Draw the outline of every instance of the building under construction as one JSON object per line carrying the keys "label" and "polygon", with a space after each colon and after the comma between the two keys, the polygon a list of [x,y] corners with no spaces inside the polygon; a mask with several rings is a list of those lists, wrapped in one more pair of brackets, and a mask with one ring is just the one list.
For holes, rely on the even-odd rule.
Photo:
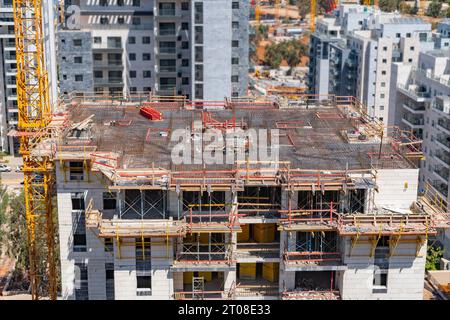
{"label": "building under construction", "polygon": [[[328,96],[326,100],[304,95],[292,100],[281,98],[263,100],[187,101],[182,98],[141,97],[118,100],[75,95],[65,101],[64,108],[54,115],[49,127],[57,133],[53,139],[43,141],[33,149],[35,153],[52,157],[55,161],[63,299],[387,299],[422,299],[427,240],[448,226],[444,200],[435,195],[431,187],[419,199],[417,194],[418,172],[417,163],[422,159],[421,142],[410,133],[394,127],[385,127],[365,115],[359,102],[351,97]],[[176,129],[189,129],[193,140],[198,133],[192,123],[200,121],[203,128],[228,129],[232,128],[277,129],[279,159],[270,164],[263,161],[237,160],[232,164],[175,164],[170,160],[174,143],[170,137]],[[248,140],[242,144],[246,152],[252,146]]]}

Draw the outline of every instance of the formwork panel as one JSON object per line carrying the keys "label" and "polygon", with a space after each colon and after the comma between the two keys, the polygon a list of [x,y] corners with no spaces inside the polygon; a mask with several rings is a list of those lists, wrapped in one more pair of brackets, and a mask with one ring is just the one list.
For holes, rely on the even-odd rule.
{"label": "formwork panel", "polygon": [[263,278],[271,282],[277,282],[279,277],[279,263],[263,263],[263,267],[262,272]]}
{"label": "formwork panel", "polygon": [[276,225],[274,224],[255,224],[253,230],[253,237],[256,242],[261,243],[265,243],[274,242],[275,240]]}
{"label": "formwork panel", "polygon": [[257,279],[256,278],[256,263],[243,263],[239,264],[239,275],[240,279],[253,280]]}
{"label": "formwork panel", "polygon": [[240,242],[248,242],[250,239],[250,232],[249,234],[250,225],[246,224],[247,225],[241,225],[242,232],[241,233],[237,233],[237,241]]}

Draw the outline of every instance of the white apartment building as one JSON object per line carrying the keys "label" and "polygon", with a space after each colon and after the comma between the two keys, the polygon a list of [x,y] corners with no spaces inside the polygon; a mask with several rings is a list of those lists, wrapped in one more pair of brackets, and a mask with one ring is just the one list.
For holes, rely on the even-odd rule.
{"label": "white apartment building", "polygon": [[358,5],[341,5],[334,13],[335,17],[318,20],[316,31],[311,37],[310,83],[309,88],[311,93],[324,95],[330,93],[351,95],[356,97],[366,105],[368,114],[381,120],[387,124],[390,89],[391,62],[416,63],[419,51],[435,48],[431,32],[431,25],[417,18],[404,17],[396,13],[385,13]]}

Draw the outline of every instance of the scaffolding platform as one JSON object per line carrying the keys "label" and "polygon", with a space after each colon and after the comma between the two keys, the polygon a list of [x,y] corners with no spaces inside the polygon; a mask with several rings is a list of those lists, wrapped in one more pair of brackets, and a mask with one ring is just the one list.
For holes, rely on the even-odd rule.
{"label": "scaffolding platform", "polygon": [[100,211],[90,209],[92,210],[86,210],[86,227],[96,229],[100,238],[130,238],[153,237],[181,237],[185,236],[187,231],[186,224],[181,221],[167,220],[134,219],[103,219]]}

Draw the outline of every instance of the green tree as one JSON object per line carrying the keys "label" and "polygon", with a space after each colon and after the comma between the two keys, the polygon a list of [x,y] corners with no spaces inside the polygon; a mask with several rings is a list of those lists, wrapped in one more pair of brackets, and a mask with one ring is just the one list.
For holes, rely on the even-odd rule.
{"label": "green tree", "polygon": [[429,246],[427,252],[426,260],[426,264],[425,266],[426,270],[439,270],[440,260],[443,256],[443,249],[439,247]]}
{"label": "green tree", "polygon": [[4,189],[0,182],[0,255],[2,254],[4,243],[6,240],[6,231],[5,233],[7,212],[9,201],[9,196],[5,187]]}
{"label": "green tree", "polygon": [[401,9],[400,8],[400,4],[401,0],[379,0],[379,8],[383,11],[390,12]]}
{"label": "green tree", "polygon": [[8,251],[8,256],[16,258],[16,269],[27,270],[29,265],[29,261],[27,243],[28,243],[27,236],[27,231],[24,202],[24,194],[22,190],[19,195],[12,195],[9,200],[9,213],[7,217],[7,222],[9,229],[9,236],[6,242],[6,246]]}
{"label": "green tree", "polygon": [[270,66],[271,68],[275,69],[279,68],[283,58],[282,53],[279,49],[277,44],[269,44],[265,49],[264,61],[266,65]]}
{"label": "green tree", "polygon": [[426,15],[432,17],[438,17],[441,15],[442,3],[438,1],[434,0],[429,4],[426,14]]}

